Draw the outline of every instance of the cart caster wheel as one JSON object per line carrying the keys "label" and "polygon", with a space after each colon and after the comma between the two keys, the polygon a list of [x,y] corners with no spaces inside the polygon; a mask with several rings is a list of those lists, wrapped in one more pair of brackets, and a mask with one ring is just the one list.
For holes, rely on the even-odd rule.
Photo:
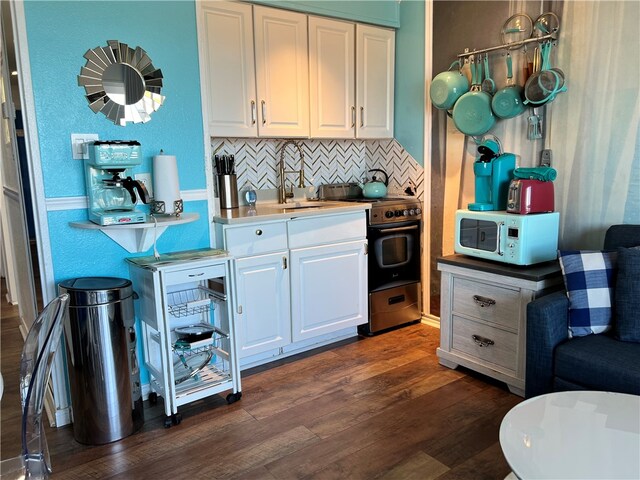
{"label": "cart caster wheel", "polygon": [[156,392],[150,392],[148,398],[150,405],[155,405],[157,404],[158,396]]}
{"label": "cart caster wheel", "polygon": [[164,421],[164,426],[165,428],[169,428],[173,425],[172,416],[167,416]]}
{"label": "cart caster wheel", "polygon": [[177,414],[172,415],[172,421],[174,425],[178,425],[181,423],[182,419],[182,414],[180,413],[175,413]]}
{"label": "cart caster wheel", "polygon": [[227,395],[226,400],[228,404],[232,404],[241,399],[242,395],[242,392],[238,392],[236,393],[231,393]]}

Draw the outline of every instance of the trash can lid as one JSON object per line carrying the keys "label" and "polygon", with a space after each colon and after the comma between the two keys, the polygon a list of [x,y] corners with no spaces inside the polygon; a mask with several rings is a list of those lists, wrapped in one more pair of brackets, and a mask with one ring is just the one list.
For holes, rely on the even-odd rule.
{"label": "trash can lid", "polygon": [[70,307],[77,306],[87,306],[105,304],[123,300],[132,296],[133,292],[132,282],[128,279],[112,277],[83,277],[64,281],[59,284],[59,289],[61,293],[68,293],[70,296]]}

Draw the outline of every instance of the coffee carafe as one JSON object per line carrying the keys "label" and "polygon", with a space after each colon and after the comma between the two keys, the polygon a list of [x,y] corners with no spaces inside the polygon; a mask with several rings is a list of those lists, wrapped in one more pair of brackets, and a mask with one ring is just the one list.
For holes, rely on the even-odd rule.
{"label": "coffee carafe", "polygon": [[102,225],[128,224],[145,222],[147,218],[146,213],[134,209],[139,199],[144,204],[149,203],[149,196],[143,183],[133,179],[132,168],[141,163],[140,143],[136,141],[97,141],[91,143],[89,147],[90,158],[85,161],[85,170],[87,190],[89,201],[89,218],[92,222]]}

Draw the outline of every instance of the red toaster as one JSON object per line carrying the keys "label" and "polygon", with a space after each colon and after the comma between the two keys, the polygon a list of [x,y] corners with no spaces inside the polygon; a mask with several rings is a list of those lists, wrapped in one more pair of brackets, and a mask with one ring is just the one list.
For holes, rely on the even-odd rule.
{"label": "red toaster", "polygon": [[506,211],[510,213],[524,214],[550,212],[554,212],[554,191],[553,182],[530,179],[515,179],[510,182]]}

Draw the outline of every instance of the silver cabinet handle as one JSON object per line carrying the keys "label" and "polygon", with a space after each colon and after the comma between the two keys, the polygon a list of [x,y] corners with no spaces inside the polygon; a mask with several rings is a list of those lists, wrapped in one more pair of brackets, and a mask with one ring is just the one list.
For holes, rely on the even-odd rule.
{"label": "silver cabinet handle", "polygon": [[286,270],[287,268],[287,257],[282,257],[283,265],[283,270]]}
{"label": "silver cabinet handle", "polygon": [[368,255],[368,249],[369,251],[368,245],[366,242],[364,245],[364,254],[367,255]]}
{"label": "silver cabinet handle", "polygon": [[360,107],[360,116],[361,118],[360,127],[364,127],[364,107]]}
{"label": "silver cabinet handle", "polygon": [[474,295],[473,298],[474,302],[483,308],[485,307],[492,306],[496,304],[496,301],[492,299],[487,297],[483,297],[478,295]]}
{"label": "silver cabinet handle", "polygon": [[494,345],[495,343],[493,340],[476,335],[472,335],[472,339],[473,339],[475,343],[481,347],[485,347]]}
{"label": "silver cabinet handle", "polygon": [[266,105],[266,103],[263,99],[261,102],[262,121],[262,125],[266,125],[266,109],[265,111]]}
{"label": "silver cabinet handle", "polygon": [[351,109],[352,117],[352,121],[351,128],[353,128],[355,127],[356,119],[356,110],[355,106],[352,106]]}
{"label": "silver cabinet handle", "polygon": [[192,274],[187,275],[190,277],[199,277],[204,275],[204,272],[200,272],[202,273]]}
{"label": "silver cabinet handle", "polygon": [[255,232],[256,235],[261,236],[263,233],[264,232],[260,229],[257,229]]}
{"label": "silver cabinet handle", "polygon": [[256,124],[257,111],[256,110],[256,103],[253,99],[251,102],[251,124],[254,125]]}
{"label": "silver cabinet handle", "polygon": [[242,305],[238,305],[237,309],[237,313],[240,315],[244,312],[243,311]]}

